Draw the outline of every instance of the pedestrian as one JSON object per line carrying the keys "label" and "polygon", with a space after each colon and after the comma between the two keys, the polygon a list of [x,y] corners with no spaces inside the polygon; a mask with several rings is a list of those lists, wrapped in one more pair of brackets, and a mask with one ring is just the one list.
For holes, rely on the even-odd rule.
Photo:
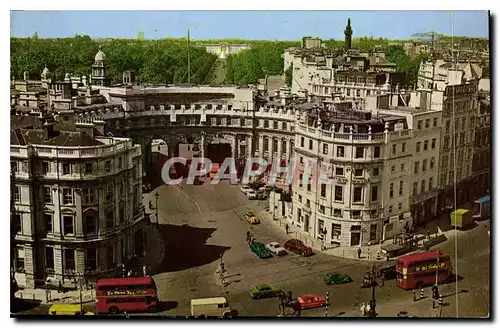
{"label": "pedestrian", "polygon": [[246,238],[247,244],[249,242],[250,238],[250,231],[247,231],[246,234]]}
{"label": "pedestrian", "polygon": [[289,232],[289,227],[287,223],[286,222],[285,229],[287,235]]}
{"label": "pedestrian", "polygon": [[389,262],[390,261],[390,257],[388,253],[386,256],[386,261]]}
{"label": "pedestrian", "polygon": [[130,269],[127,274],[127,277],[131,277],[132,276],[132,272]]}
{"label": "pedestrian", "polygon": [[146,265],[143,265],[142,270],[143,268],[143,276],[146,277],[147,275],[147,270]]}
{"label": "pedestrian", "polygon": [[366,312],[366,307],[364,302],[363,302],[360,307],[361,316],[365,316]]}
{"label": "pedestrian", "polygon": [[372,302],[368,302],[366,305],[365,309],[365,313],[366,315],[370,315],[371,313],[372,308],[371,303]]}
{"label": "pedestrian", "polygon": [[427,231],[427,239],[430,240],[431,236],[429,228]]}
{"label": "pedestrian", "polygon": [[358,248],[357,253],[358,259],[362,258],[361,257],[361,255],[362,251],[361,248]]}
{"label": "pedestrian", "polygon": [[289,291],[287,297],[289,302],[293,301],[292,300],[292,293],[293,292]]}
{"label": "pedestrian", "polygon": [[416,294],[415,289],[412,290],[413,294],[413,301],[414,301],[418,300],[416,298]]}
{"label": "pedestrian", "polygon": [[385,286],[384,285],[385,280],[385,276],[386,275],[382,274],[380,276],[381,283],[381,287]]}

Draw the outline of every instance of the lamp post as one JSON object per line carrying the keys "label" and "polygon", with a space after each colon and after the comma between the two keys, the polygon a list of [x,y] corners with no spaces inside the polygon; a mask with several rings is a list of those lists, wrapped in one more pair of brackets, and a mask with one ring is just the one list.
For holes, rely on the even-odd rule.
{"label": "lamp post", "polygon": [[157,227],[159,226],[158,209],[158,202],[159,194],[157,190],[154,195],[155,195],[155,201],[156,199],[155,208],[156,223]]}
{"label": "lamp post", "polygon": [[368,315],[370,317],[375,317],[377,312],[376,311],[376,287],[380,285],[379,284],[377,280],[378,275],[379,277],[379,273],[378,271],[375,267],[375,265],[373,265],[371,270],[367,273],[368,275],[369,276],[364,278],[368,280],[367,283],[368,287],[372,287],[372,298],[369,304],[370,304]]}

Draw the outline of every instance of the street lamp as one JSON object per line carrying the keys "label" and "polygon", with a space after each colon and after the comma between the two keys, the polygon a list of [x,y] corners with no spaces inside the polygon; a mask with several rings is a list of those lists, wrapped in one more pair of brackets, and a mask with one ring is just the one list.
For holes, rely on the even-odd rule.
{"label": "street lamp", "polygon": [[156,218],[156,223],[157,227],[159,226],[158,209],[158,202],[159,194],[157,190],[154,195],[155,197],[156,202],[155,206]]}
{"label": "street lamp", "polygon": [[375,265],[373,265],[371,270],[367,272],[367,274],[364,279],[365,279],[365,286],[373,288],[372,289],[372,298],[369,304],[370,304],[368,315],[370,317],[375,317],[377,312],[376,311],[376,287],[380,285],[379,284],[377,280],[378,275],[379,277],[379,273],[378,271],[375,267]]}

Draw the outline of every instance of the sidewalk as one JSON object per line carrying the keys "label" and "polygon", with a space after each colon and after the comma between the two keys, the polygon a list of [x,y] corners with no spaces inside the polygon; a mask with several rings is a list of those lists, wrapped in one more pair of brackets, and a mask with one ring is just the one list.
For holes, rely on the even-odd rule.
{"label": "sidewalk", "polygon": [[[38,288],[40,289],[26,289],[20,290],[15,293],[15,296],[21,299],[32,300],[36,300],[40,301],[45,304],[50,303],[80,304],[80,291],[76,290],[71,291],[64,293],[59,292],[56,290],[47,290]],[[83,303],[91,302],[95,302],[95,289],[81,291]]]}
{"label": "sidewalk", "polygon": [[147,194],[143,194],[143,204],[145,207],[146,214],[151,214],[149,224],[145,227],[144,231],[146,235],[145,244],[145,256],[140,258],[140,264],[141,266],[145,265],[149,273],[155,274],[157,269],[163,262],[165,254],[165,248],[162,236],[160,231],[161,225],[157,229],[155,214],[155,209],[150,209],[149,206],[150,199],[155,206],[155,198],[153,193],[149,193]]}
{"label": "sidewalk", "polygon": [[[392,244],[392,239],[389,239],[379,244],[367,246],[348,246],[332,247],[322,250],[323,242],[315,239],[308,235],[292,224],[288,224],[289,228],[289,237],[299,239],[303,241],[308,246],[319,252],[338,257],[357,260],[375,262],[383,262],[387,260],[381,250],[381,246]],[[286,221],[285,219],[277,220],[273,220],[272,214],[266,211],[262,211],[257,214],[262,219],[272,223],[273,226],[283,234],[285,234],[285,227]],[[448,240],[452,235],[455,230],[448,230],[450,231],[441,232]],[[362,251],[359,260],[358,258],[357,251],[360,247]],[[409,254],[420,250],[415,250],[406,254]],[[467,232],[461,231],[458,233],[465,233]],[[379,254],[379,259],[377,259],[377,254]]]}

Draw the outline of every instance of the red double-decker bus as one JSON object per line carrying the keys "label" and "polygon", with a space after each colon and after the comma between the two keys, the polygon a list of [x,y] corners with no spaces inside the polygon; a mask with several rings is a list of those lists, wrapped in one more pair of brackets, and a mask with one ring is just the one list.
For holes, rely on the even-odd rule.
{"label": "red double-decker bus", "polygon": [[158,301],[156,285],[153,279],[149,277],[129,277],[127,278],[104,278],[99,280],[96,285],[96,312],[99,314],[107,313],[114,314],[122,312],[156,312]]}
{"label": "red double-decker bus", "polygon": [[438,250],[432,250],[430,251],[422,252],[405,256],[399,257],[396,263],[397,281],[397,285],[404,289],[419,289],[425,286],[429,286],[437,284],[441,284],[446,282],[453,277],[452,268],[452,263],[449,254]]}

